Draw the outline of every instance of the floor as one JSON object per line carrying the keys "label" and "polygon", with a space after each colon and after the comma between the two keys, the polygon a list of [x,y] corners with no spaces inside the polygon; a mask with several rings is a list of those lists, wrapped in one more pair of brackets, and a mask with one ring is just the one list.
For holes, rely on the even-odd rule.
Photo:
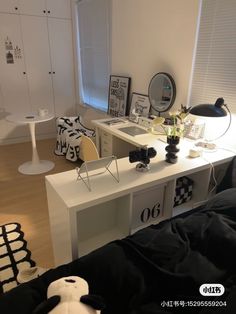
{"label": "floor", "polygon": [[24,175],[18,172],[18,166],[24,162],[31,159],[31,142],[0,146],[0,225],[5,223],[16,222],[20,223],[25,234],[25,238],[28,243],[28,247],[32,253],[32,258],[38,266],[49,268],[54,266],[49,224],[45,183],[45,175],[61,172],[73,169],[78,165],[67,161],[64,157],[54,155],[55,139],[39,140],[37,146],[40,158],[53,161],[55,165],[54,169],[44,174],[36,175]]}

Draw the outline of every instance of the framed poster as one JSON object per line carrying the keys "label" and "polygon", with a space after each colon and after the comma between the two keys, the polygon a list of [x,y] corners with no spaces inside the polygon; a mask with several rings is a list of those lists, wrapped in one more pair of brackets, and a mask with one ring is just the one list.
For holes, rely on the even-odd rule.
{"label": "framed poster", "polygon": [[147,117],[148,117],[150,108],[150,103],[148,95],[139,94],[137,93],[133,93],[132,96],[130,108],[129,113],[129,118],[131,121],[138,122],[138,117],[142,116]]}
{"label": "framed poster", "polygon": [[129,77],[125,77],[121,76],[111,75],[110,78],[109,88],[108,105],[108,114],[114,117],[124,116],[127,115],[127,107],[129,96],[131,78]]}

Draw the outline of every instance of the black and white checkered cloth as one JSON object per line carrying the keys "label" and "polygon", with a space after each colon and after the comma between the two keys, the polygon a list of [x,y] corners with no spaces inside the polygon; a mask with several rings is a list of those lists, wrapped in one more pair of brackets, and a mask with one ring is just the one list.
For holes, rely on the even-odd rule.
{"label": "black and white checkered cloth", "polygon": [[174,207],[179,205],[190,200],[191,200],[192,196],[193,186],[193,180],[190,179],[190,178],[183,176],[185,177],[178,178],[176,184],[175,194],[174,203]]}

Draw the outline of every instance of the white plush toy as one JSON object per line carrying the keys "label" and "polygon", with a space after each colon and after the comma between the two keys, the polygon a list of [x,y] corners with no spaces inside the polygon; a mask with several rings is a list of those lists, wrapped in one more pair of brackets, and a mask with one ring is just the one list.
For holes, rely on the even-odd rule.
{"label": "white plush toy", "polygon": [[74,276],[60,278],[49,285],[47,295],[48,299],[42,303],[38,306],[34,313],[41,314],[45,313],[56,314],[99,314],[100,310],[104,308],[103,300],[98,296],[89,294],[89,289],[88,284],[85,280],[80,277]]}

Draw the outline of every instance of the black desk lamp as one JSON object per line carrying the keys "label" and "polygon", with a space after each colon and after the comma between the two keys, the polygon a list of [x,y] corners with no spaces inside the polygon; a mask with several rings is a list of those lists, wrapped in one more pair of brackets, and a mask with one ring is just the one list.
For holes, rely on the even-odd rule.
{"label": "black desk lamp", "polygon": [[[204,148],[208,148],[213,149],[215,148],[215,144],[208,142],[214,141],[220,138],[224,135],[226,134],[230,127],[232,118],[231,117],[231,113],[228,107],[224,102],[224,98],[218,98],[213,106],[213,104],[203,104],[197,105],[191,108],[189,112],[192,115],[204,118],[218,118],[227,116],[227,111],[229,114],[229,123],[225,131],[221,134],[215,138],[210,140],[206,138],[206,142],[200,142],[196,144],[196,146],[200,146]],[[223,108],[225,106],[226,110]]]}

